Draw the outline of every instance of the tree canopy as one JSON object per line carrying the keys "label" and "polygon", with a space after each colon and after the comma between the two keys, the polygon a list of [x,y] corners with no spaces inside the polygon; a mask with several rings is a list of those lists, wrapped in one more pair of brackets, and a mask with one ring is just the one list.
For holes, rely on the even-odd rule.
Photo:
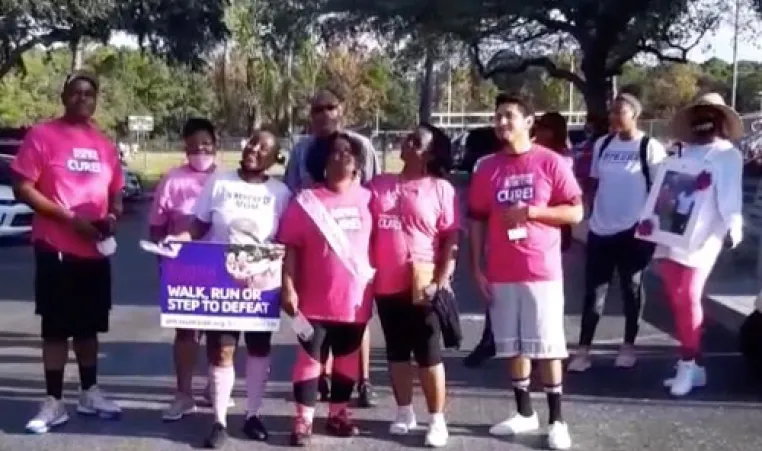
{"label": "tree canopy", "polygon": [[196,67],[200,66],[207,51],[217,45],[228,34],[223,19],[225,0],[68,0],[64,2],[57,0],[0,0],[0,78],[23,62],[22,55],[38,45],[47,47],[57,43],[76,44],[86,38],[106,43],[114,31],[121,31],[136,35],[141,45],[173,61]]}
{"label": "tree canopy", "polygon": [[[521,73],[532,67],[542,68],[551,76],[573,83],[584,96],[589,111],[603,114],[610,93],[612,77],[620,75],[626,63],[641,55],[650,55],[662,61],[685,62],[688,51],[695,46],[704,35],[717,27],[725,10],[722,0],[538,0],[531,2],[520,0],[454,0],[447,2],[408,0],[383,0],[371,2],[358,2],[351,0],[312,0],[315,11],[332,16],[335,22],[343,23],[352,28],[365,27],[391,33],[414,29],[430,35],[456,36],[470,47],[473,60],[480,73],[487,79],[502,73]],[[576,54],[577,63],[574,68],[561,65],[556,55],[563,51]]]}

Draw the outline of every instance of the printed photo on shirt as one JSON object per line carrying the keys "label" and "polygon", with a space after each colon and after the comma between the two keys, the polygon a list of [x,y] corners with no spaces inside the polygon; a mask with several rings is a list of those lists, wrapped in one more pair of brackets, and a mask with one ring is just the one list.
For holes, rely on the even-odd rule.
{"label": "printed photo on shirt", "polygon": [[712,191],[712,178],[711,171],[701,162],[683,159],[669,159],[657,176],[636,230],[636,236],[642,239],[671,247],[690,250],[693,244],[692,239],[698,215],[707,193]]}

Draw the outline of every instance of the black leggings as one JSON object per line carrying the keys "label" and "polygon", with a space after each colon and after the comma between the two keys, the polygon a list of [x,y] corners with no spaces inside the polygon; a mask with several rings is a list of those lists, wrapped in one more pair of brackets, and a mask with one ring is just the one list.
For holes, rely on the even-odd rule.
{"label": "black leggings", "polygon": [[310,341],[299,340],[300,347],[297,351],[297,357],[293,370],[293,386],[295,402],[299,405],[311,407],[317,403],[318,381],[321,369],[322,354],[328,350],[333,356],[333,366],[331,375],[330,394],[330,402],[337,404],[348,403],[351,398],[352,392],[359,373],[359,362],[358,357],[366,324],[329,322],[313,320],[309,320],[315,330]]}
{"label": "black leggings", "polygon": [[618,272],[624,306],[625,320],[624,343],[634,344],[638,331],[644,302],[643,272],[651,260],[654,249],[653,244],[635,238],[633,228],[610,236],[600,236],[590,232],[588,236],[585,270],[585,285],[583,311],[581,323],[580,346],[591,346],[597,325],[603,313],[609,286],[615,270]]}
{"label": "black leggings", "polygon": [[385,338],[387,359],[390,363],[403,362],[410,362],[412,355],[419,367],[425,368],[435,366],[442,362],[441,353],[441,331],[438,319],[430,305],[417,305],[412,302],[410,293],[406,292],[400,294],[380,296],[376,296],[377,310]]}

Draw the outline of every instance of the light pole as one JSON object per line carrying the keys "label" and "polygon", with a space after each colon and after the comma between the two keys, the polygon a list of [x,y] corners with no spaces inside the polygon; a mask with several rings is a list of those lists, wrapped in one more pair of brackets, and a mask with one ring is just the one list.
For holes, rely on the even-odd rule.
{"label": "light pole", "polygon": [[[574,86],[573,82],[569,82],[569,121],[571,118],[571,116],[574,110]],[[575,72],[575,65],[574,52],[572,51],[570,55],[570,72],[573,73]]]}
{"label": "light pole", "polygon": [[734,32],[733,47],[733,63],[732,82],[731,105],[733,109],[736,109],[737,92],[738,82],[738,43],[740,23],[740,14],[741,0],[736,0],[735,7]]}

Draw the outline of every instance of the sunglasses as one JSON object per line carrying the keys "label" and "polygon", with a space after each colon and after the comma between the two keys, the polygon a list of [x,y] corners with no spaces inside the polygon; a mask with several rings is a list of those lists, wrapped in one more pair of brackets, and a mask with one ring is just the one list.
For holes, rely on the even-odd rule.
{"label": "sunglasses", "polygon": [[317,114],[325,112],[329,112],[337,109],[339,105],[332,104],[330,105],[316,105],[311,107],[311,113],[313,114]]}

